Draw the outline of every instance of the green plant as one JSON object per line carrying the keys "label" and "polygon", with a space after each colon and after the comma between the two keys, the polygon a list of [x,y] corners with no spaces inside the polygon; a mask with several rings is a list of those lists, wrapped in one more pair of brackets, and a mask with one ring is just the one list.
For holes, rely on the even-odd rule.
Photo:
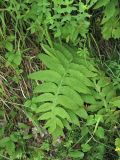
{"label": "green plant", "polygon": [[11,132],[11,134],[7,136],[5,136],[5,131],[1,134],[0,132],[0,157],[7,159],[8,159],[8,156],[11,160],[13,159],[17,159],[15,158],[19,159],[24,158],[26,157],[25,152],[25,148],[26,142],[24,141],[30,138],[30,136],[28,134],[24,135],[26,133],[20,133],[20,131],[18,132]]}
{"label": "green plant", "polygon": [[105,62],[106,72],[109,76],[110,77],[112,78],[113,84],[119,91],[120,87],[120,82],[119,84],[120,80],[120,71],[119,58],[114,58],[116,59],[111,60],[113,59],[108,60],[108,62]]}
{"label": "green plant", "polygon": [[[46,127],[47,128],[49,128],[49,132],[57,136],[57,134],[59,135],[63,134],[62,132],[63,128],[68,126],[69,129],[70,127],[68,123],[68,122],[75,123],[73,124],[79,125],[79,123],[78,116],[86,119],[88,115],[83,105],[83,101],[80,95],[78,94],[90,94],[90,87],[94,87],[94,85],[90,79],[90,77],[94,77],[96,74],[93,72],[95,69],[92,65],[91,67],[93,71],[90,71],[89,71],[87,67],[83,66],[83,58],[79,61],[77,61],[77,56],[79,59],[79,57],[76,53],[72,54],[71,52],[60,45],[57,44],[56,47],[58,49],[51,49],[47,46],[44,45],[43,48],[45,50],[47,54],[42,54],[38,57],[44,62],[48,69],[43,71],[39,71],[32,74],[28,77],[32,79],[45,81],[46,82],[36,87],[34,91],[36,93],[44,93],[37,97],[33,97],[32,102],[33,103],[37,103],[41,106],[39,107],[36,105],[31,105],[31,110],[35,111],[37,113],[42,113],[42,115],[37,119],[42,120],[47,120]],[[82,69],[82,73],[80,72]],[[87,66],[87,61],[86,64]],[[89,74],[86,73],[88,72]]]}
{"label": "green plant", "polygon": [[[119,112],[120,104],[120,80],[119,53],[120,49],[119,41],[115,39],[120,38],[120,12],[119,10],[120,4],[119,0],[29,0],[0,0],[0,160],[6,159],[11,160],[63,160],[67,159],[74,160],[105,160],[112,159],[116,160],[120,159],[120,136],[119,132],[120,128]],[[96,52],[96,48],[99,53],[100,59],[105,52],[109,57],[105,55],[104,65],[99,62]],[[28,79],[26,75],[30,74]],[[90,29],[90,36],[88,35]],[[60,43],[54,43],[55,41]]]}
{"label": "green plant", "polygon": [[119,1],[117,0],[101,0],[97,1],[97,2],[94,8],[97,9],[103,7],[103,17],[101,22],[102,30],[103,37],[106,39],[113,38],[118,39],[116,38],[120,38],[120,16]]}
{"label": "green plant", "polygon": [[[93,155],[89,153],[92,147],[91,141],[97,138],[98,141],[104,139],[104,142],[107,146],[107,140],[112,137],[107,137],[107,130],[108,125],[111,129],[111,134],[113,133],[115,124],[117,127],[117,121],[119,116],[119,112],[115,106],[119,106],[112,103],[112,99],[115,99],[116,95],[116,90],[112,84],[110,78],[106,77],[104,73],[97,69],[93,62],[89,58],[88,52],[86,52],[86,49],[81,49],[76,53],[74,48],[64,47],[56,43],[52,49],[45,45],[42,46],[46,54],[40,54],[39,57],[45,65],[47,69],[40,71],[38,71],[29,75],[29,78],[42,82],[34,90],[34,95],[30,103],[26,102],[25,104],[28,110],[30,110],[35,113],[39,120],[45,122],[45,126],[53,136],[55,139],[60,136],[64,134],[63,130],[66,128],[71,131],[71,123],[78,126],[82,125],[81,131],[81,137],[83,137],[81,143],[82,150],[71,151],[69,156],[75,156],[79,155],[84,156],[83,152],[84,153],[88,152],[88,155],[92,158],[90,159],[93,160]],[[98,149],[101,154],[97,155],[99,159],[103,158],[105,153],[105,145],[99,145]],[[83,124],[80,123],[81,120]]]}
{"label": "green plant", "polygon": [[28,10],[24,16],[24,20],[29,21],[31,18],[32,22],[28,29],[32,31],[31,32],[39,35],[37,36],[40,41],[44,39],[46,36],[46,40],[51,44],[50,36],[51,38],[52,34],[54,38],[58,38],[66,41],[67,42],[71,42],[75,44],[78,44],[80,40],[80,36],[85,38],[88,31],[90,22],[89,23],[90,15],[88,12],[91,7],[95,4],[96,0],[89,0],[85,2],[83,2],[80,0],[77,1],[73,0],[69,0],[63,1],[65,0],[56,1],[58,0],[52,0],[50,3],[48,0],[44,0],[38,1],[37,0],[33,2],[29,2],[31,6],[30,7],[31,9],[28,8]]}

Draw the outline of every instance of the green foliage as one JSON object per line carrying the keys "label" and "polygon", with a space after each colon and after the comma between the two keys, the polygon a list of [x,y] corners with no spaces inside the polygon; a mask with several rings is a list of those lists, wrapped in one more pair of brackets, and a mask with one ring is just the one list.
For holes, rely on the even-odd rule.
{"label": "green foliage", "polygon": [[[73,159],[80,160],[95,160],[120,159],[120,136],[119,132],[120,128],[120,110],[120,75],[119,54],[120,48],[118,39],[120,38],[120,0],[31,0],[0,0],[0,160],[6,159],[15,160],[56,160]],[[99,62],[96,52],[96,46],[99,53],[99,58],[105,57],[105,64]],[[110,61],[108,58],[104,53],[107,53],[110,57]],[[103,37],[99,32],[100,27]],[[114,54],[113,58],[110,53]],[[89,37],[93,37],[92,41]],[[29,73],[29,80],[27,76]],[[60,43],[54,43],[55,41]],[[113,40],[105,41],[111,39]],[[97,58],[92,58],[94,56]]]}
{"label": "green foliage", "polygon": [[105,8],[103,10],[103,17],[101,22],[102,30],[103,37],[106,39],[113,38],[117,39],[120,38],[120,22],[119,18],[120,16],[119,1],[117,0],[99,0],[95,6],[95,9],[97,9],[101,7]]}
{"label": "green foliage", "polygon": [[[92,71],[89,70],[86,61],[86,67],[82,65],[83,61],[83,58],[79,61],[75,58],[80,57],[76,54],[74,54],[65,48],[60,45],[56,44],[56,49],[52,49],[47,46],[43,45],[43,49],[45,50],[47,54],[42,54],[39,56],[48,69],[41,71],[36,72],[29,75],[29,78],[36,80],[40,80],[45,82],[39,85],[35,88],[34,93],[43,93],[36,97],[33,97],[32,102],[34,103],[38,103],[39,107],[35,107],[31,105],[31,109],[37,113],[41,114],[40,115],[38,119],[41,120],[47,120],[46,126],[44,127],[49,128],[49,132],[53,134],[53,135],[62,134],[62,131],[68,122],[73,123],[79,126],[80,125],[79,123],[78,116],[82,118],[87,119],[87,113],[84,107],[82,97],[81,99],[81,94],[90,94],[90,87],[94,87],[94,83],[92,82],[90,78],[95,76],[96,74],[94,72],[95,68],[91,65]],[[87,72],[88,70],[89,74],[86,78]],[[80,72],[82,69],[82,73]]]}
{"label": "green foliage", "polygon": [[[34,89],[34,95],[31,101],[31,105],[26,105],[28,102],[25,104],[27,108],[37,115],[38,120],[45,122],[44,128],[48,128],[50,134],[52,134],[54,139],[55,139],[64,134],[64,130],[65,126],[69,131],[71,128],[71,124],[78,126],[82,125],[80,137],[85,137],[81,146],[82,149],[79,151],[71,151],[68,155],[75,158],[84,156],[83,152],[84,153],[88,153],[89,157],[94,158],[89,153],[92,148],[90,144],[93,137],[95,137],[100,140],[104,140],[104,143],[107,143],[107,137],[105,129],[103,123],[107,124],[111,129],[111,133],[113,126],[117,125],[117,120],[119,116],[119,113],[114,106],[118,106],[119,100],[112,103],[112,99],[116,99],[116,90],[112,84],[110,78],[106,77],[103,73],[98,70],[92,60],[90,61],[89,56],[86,56],[86,51],[82,50],[76,53],[75,50],[67,47],[63,47],[63,45],[55,44],[53,49],[43,44],[43,48],[46,54],[40,54],[39,57],[46,67],[45,70],[35,72],[29,75],[29,78],[42,82]],[[104,155],[105,151],[104,147],[100,145],[97,150],[101,150],[101,155],[97,155],[99,160]],[[80,121],[84,122],[85,124],[81,124]],[[89,132],[93,133],[90,137]]]}
{"label": "green foliage", "polygon": [[[10,159],[17,159],[15,158],[19,159],[24,158],[26,157],[25,152],[25,144],[27,143],[24,141],[31,138],[30,134],[29,136],[28,133],[24,133],[24,132],[21,128],[21,130],[18,131],[20,132],[13,132],[8,136],[5,137],[4,134],[5,134],[3,131],[3,134],[0,138],[0,156],[3,155],[4,155],[3,157],[5,156],[7,160],[7,157],[10,157]],[[26,125],[24,129],[27,128],[28,128]]]}
{"label": "green foliage", "polygon": [[[85,37],[87,32],[88,32],[89,22],[88,20],[90,16],[88,13],[88,10],[91,4],[91,2],[88,6],[88,3],[83,3],[82,1],[66,0],[67,1],[61,0],[60,1],[52,0],[50,3],[48,0],[44,0],[38,1],[36,0],[30,4],[31,6],[31,10],[28,10],[25,15],[24,18],[25,19],[32,19],[33,23],[32,24],[29,28],[30,29],[32,33],[38,32],[40,39],[45,35],[47,35],[47,30],[51,31],[51,34],[53,34],[55,38],[60,38],[65,40],[68,42],[70,41],[74,43],[78,43],[79,38],[78,37],[80,36]],[[39,28],[37,27],[40,26]]]}

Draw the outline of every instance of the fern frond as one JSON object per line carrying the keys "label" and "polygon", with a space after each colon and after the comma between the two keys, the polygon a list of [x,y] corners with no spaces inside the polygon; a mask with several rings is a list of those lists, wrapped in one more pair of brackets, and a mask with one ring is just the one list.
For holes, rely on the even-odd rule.
{"label": "fern frond", "polygon": [[46,122],[45,127],[49,129],[49,132],[53,134],[53,136],[59,127],[60,133],[64,133],[62,131],[65,126],[69,129],[70,129],[69,123],[74,123],[74,124],[80,126],[79,117],[82,118],[87,119],[88,114],[87,113],[84,107],[83,95],[92,95],[91,88],[94,88],[94,84],[92,80],[89,78],[93,77],[97,76],[96,75],[94,67],[93,68],[94,71],[89,70],[88,66],[83,65],[83,59],[81,60],[76,60],[75,57],[79,58],[76,53],[77,52],[73,53],[73,50],[68,49],[58,44],[55,44],[55,48],[53,49],[52,47],[52,49],[45,45],[43,45],[43,48],[46,53],[47,54],[41,54],[39,57],[42,62],[46,65],[47,69],[42,71],[38,71],[29,75],[29,79],[30,78],[34,80],[39,80],[44,82],[35,88],[34,93],[39,93],[40,95],[36,97],[35,97],[31,100],[38,104],[38,107],[36,111],[39,115],[39,120],[45,120]]}

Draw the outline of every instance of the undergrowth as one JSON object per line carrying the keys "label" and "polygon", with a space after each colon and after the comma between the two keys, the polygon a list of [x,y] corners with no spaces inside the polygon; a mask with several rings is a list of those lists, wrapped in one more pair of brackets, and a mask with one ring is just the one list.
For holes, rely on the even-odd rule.
{"label": "undergrowth", "polygon": [[0,160],[76,160],[119,160],[120,158],[120,76],[120,45],[119,41],[120,35],[120,2],[117,0],[30,0],[0,0]]}

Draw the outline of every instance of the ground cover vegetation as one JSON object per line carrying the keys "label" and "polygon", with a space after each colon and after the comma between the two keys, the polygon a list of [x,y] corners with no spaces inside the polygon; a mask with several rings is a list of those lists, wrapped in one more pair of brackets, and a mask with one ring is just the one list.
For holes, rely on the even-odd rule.
{"label": "ground cover vegetation", "polygon": [[120,0],[27,0],[0,0],[0,160],[120,160],[120,40]]}

